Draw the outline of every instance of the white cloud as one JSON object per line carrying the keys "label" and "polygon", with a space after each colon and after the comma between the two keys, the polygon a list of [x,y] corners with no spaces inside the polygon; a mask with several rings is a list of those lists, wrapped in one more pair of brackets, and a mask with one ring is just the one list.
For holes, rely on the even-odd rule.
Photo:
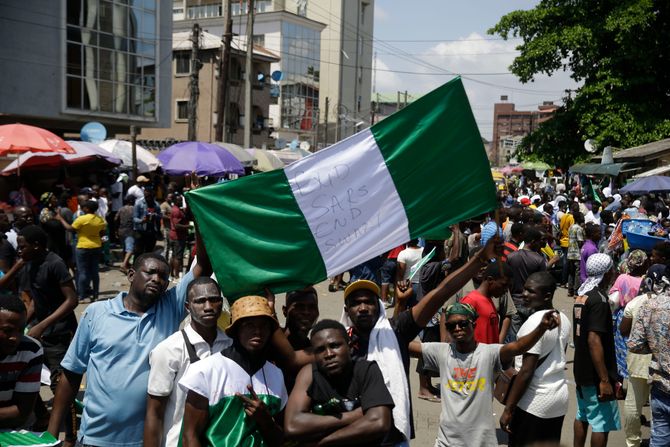
{"label": "white cloud", "polygon": [[[522,85],[514,75],[491,75],[491,73],[509,73],[509,67],[518,53],[515,49],[519,41],[490,40],[492,38],[475,33],[471,34],[458,40],[438,43],[428,48],[420,54],[413,54],[411,63],[402,58],[384,54],[383,68],[390,67],[394,70],[433,73],[449,72],[462,74],[463,82],[482,134],[485,138],[490,139],[492,134],[493,104],[500,101],[500,95],[507,95],[509,101],[515,103],[517,110],[533,110],[544,101],[558,101],[564,94],[565,88],[575,88],[575,83],[569,78],[569,74],[561,72],[549,77],[545,75],[537,76],[535,82]],[[410,75],[398,73],[385,73],[377,72],[377,91],[385,91],[408,90],[415,95],[428,92],[453,77],[444,75]],[[390,53],[390,49],[380,48],[380,52]],[[379,59],[377,67],[382,68],[382,63]]]}
{"label": "white cloud", "polygon": [[[391,71],[384,61],[378,57],[375,64],[375,62],[372,63],[376,66],[376,91],[384,93],[402,90],[403,81],[400,75]],[[373,79],[375,75],[373,72]]]}
{"label": "white cloud", "polygon": [[384,22],[388,21],[389,17],[389,13],[384,9],[383,9],[378,2],[374,6],[374,18],[375,22]]}

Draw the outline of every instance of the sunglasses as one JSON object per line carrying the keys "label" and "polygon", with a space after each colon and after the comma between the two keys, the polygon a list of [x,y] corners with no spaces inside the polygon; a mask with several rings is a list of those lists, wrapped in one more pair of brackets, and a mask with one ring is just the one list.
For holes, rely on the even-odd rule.
{"label": "sunglasses", "polygon": [[445,326],[448,331],[454,331],[457,327],[461,329],[465,329],[472,323],[468,320],[462,320],[457,322],[451,323],[445,323]]}

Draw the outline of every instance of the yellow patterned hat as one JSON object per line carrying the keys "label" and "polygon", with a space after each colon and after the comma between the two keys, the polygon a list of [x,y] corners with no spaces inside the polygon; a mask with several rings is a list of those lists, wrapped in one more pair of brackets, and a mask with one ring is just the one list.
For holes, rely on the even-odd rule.
{"label": "yellow patterned hat", "polygon": [[231,305],[231,314],[232,322],[225,330],[226,334],[231,335],[235,326],[239,320],[246,318],[261,316],[267,317],[272,320],[272,330],[274,331],[279,325],[266,299],[260,296],[246,296],[238,299]]}

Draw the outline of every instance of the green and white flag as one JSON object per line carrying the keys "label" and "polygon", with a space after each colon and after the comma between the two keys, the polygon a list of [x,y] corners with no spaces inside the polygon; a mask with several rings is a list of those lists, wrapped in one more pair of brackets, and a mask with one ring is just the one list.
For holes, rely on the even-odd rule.
{"label": "green and white flag", "polygon": [[496,194],[488,160],[461,79],[456,78],[422,97],[405,108],[371,127],[284,168],[189,192],[186,196],[194,215],[224,294],[232,299],[248,294],[261,292],[266,285],[277,293],[313,284],[340,273],[416,237],[443,231],[447,226],[486,212],[496,207]]}

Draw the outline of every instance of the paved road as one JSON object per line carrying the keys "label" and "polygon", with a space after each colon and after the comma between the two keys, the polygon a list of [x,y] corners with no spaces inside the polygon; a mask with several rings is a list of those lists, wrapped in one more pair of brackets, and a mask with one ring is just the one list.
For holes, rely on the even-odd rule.
{"label": "paved road", "polygon": [[[421,447],[433,445],[439,424],[440,404],[417,399],[418,387],[418,378],[414,372],[416,365],[414,359],[411,368],[412,373],[410,379],[412,387],[416,433],[416,438],[411,442],[412,446]],[[327,281],[316,286],[319,296],[319,303],[321,318],[330,318],[339,320],[342,312],[342,292],[330,293],[327,289]],[[573,421],[576,410],[575,393],[572,370],[572,358],[575,350],[569,347],[568,352],[569,362],[567,372],[570,382],[570,403],[563,427],[562,440],[565,445],[572,445]],[[127,290],[128,281],[117,269],[101,272],[101,298],[110,298],[116,295],[120,290]],[[554,301],[556,307],[571,318],[572,298],[568,298],[565,289],[558,289]],[[625,446],[625,438],[622,431],[610,433],[610,446]],[[277,298],[277,309],[280,321],[283,325],[283,318],[281,312],[284,296],[280,294]],[[502,407],[494,401],[494,412],[492,416],[498,428],[498,420]],[[506,435],[498,429],[499,438],[501,445],[506,445]],[[649,434],[649,427],[643,427],[643,437],[648,438]],[[80,305],[77,309],[78,316],[85,309],[85,305]],[[645,406],[644,413],[650,421],[649,408]],[[621,411],[623,402],[618,402]]]}

